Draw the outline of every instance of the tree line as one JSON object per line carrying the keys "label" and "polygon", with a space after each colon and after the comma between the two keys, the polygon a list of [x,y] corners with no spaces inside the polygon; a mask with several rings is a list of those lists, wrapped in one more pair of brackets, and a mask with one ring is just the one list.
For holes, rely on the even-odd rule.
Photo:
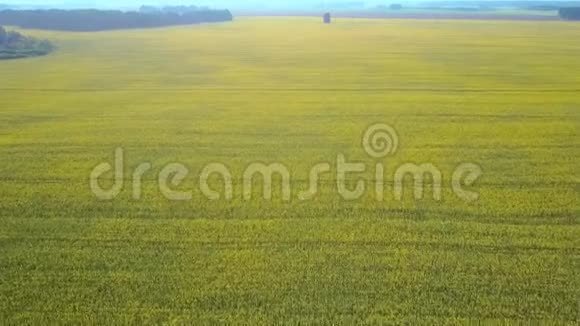
{"label": "tree line", "polygon": [[559,11],[559,14],[562,19],[571,20],[580,20],[580,7],[569,7],[565,8],[561,8]]}
{"label": "tree line", "polygon": [[188,6],[180,5],[182,6],[168,6],[160,7],[143,5],[139,8],[139,12],[144,13],[157,13],[161,12],[168,13],[182,14],[190,12],[199,11],[205,11],[210,9],[204,6],[200,7],[192,5]]}
{"label": "tree line", "polygon": [[0,59],[12,59],[26,57],[43,55],[47,54],[53,50],[53,47],[51,43],[47,41],[25,36],[15,31],[7,31],[4,27],[0,26]]}
{"label": "tree line", "polygon": [[194,10],[180,13],[160,11],[148,12],[127,12],[112,10],[90,10],[8,10],[0,11],[0,24],[18,26],[22,28],[70,31],[97,31],[118,29],[147,28],[177,25],[184,25],[215,22],[230,21],[234,19],[229,10],[212,10],[208,9]]}

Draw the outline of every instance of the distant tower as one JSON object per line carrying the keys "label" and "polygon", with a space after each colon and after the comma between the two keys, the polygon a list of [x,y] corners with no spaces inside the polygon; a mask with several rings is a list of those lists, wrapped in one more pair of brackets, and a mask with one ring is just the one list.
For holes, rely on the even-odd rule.
{"label": "distant tower", "polygon": [[331,14],[329,13],[325,13],[323,17],[323,22],[326,24],[330,24],[331,22]]}

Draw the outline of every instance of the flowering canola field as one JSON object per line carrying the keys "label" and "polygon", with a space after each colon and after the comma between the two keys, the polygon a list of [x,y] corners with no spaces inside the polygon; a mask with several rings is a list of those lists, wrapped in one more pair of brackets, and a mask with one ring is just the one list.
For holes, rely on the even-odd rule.
{"label": "flowering canola field", "polygon": [[[58,50],[46,57],[0,62],[0,320],[9,323],[212,323],[271,324],[276,323],[393,324],[402,323],[457,324],[478,320],[501,322],[549,321],[572,324],[578,321],[580,230],[578,218],[578,158],[580,154],[580,49],[578,24],[559,22],[338,19],[328,26],[313,18],[241,18],[231,23],[159,29],[88,33],[26,31],[54,42]],[[250,198],[244,197],[244,174],[252,163],[278,163],[288,170],[290,197],[286,199],[283,176],[273,175],[271,199],[263,199],[264,185],[260,177],[250,180]],[[372,157],[361,141],[369,125],[388,124],[396,133],[397,146],[387,157]],[[406,178],[401,199],[395,194],[397,169],[408,164],[436,166],[442,178],[426,177],[423,198],[415,198],[413,180]],[[464,162],[481,168],[479,176],[464,188],[477,196],[469,200],[456,195],[453,173]],[[112,199],[99,199],[90,187],[91,171],[104,162],[113,168],[100,177],[101,188],[121,187]],[[169,191],[187,195],[179,200],[168,198],[159,177],[169,165],[187,168],[182,178],[169,178]],[[311,167],[327,162],[329,170],[317,179],[317,192],[306,201],[299,195],[312,185]],[[209,164],[220,164],[231,176],[231,198],[219,174],[199,178]],[[337,173],[341,157],[366,169],[341,176]],[[341,182],[352,192],[361,182],[365,189],[355,198],[345,198],[336,186]],[[116,149],[122,149],[122,178],[115,180]],[[143,164],[147,167],[136,186],[134,173]],[[220,198],[209,198],[202,185],[207,184]],[[377,178],[376,165],[382,165],[384,180]]]}

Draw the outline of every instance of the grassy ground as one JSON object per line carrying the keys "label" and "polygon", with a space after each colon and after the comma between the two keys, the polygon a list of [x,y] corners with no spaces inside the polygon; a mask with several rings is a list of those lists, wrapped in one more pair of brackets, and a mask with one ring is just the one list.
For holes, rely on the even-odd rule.
{"label": "grassy ground", "polygon": [[[578,223],[578,174],[580,106],[580,43],[571,41],[580,33],[579,24],[559,22],[520,22],[340,20],[329,26],[311,18],[240,19],[230,24],[88,34],[29,32],[56,41],[59,50],[47,57],[0,62],[0,319],[5,323],[237,322],[254,324],[291,323],[459,323],[477,320],[508,322],[538,320],[572,324],[578,321],[580,230]],[[307,203],[296,200],[296,191],[308,189],[308,171],[313,164],[324,161],[334,163],[339,152],[372,168],[378,161],[366,155],[359,141],[365,128],[376,121],[395,126],[401,140],[398,152],[384,161],[389,182],[397,166],[405,162],[434,163],[444,172],[443,201],[394,200],[391,183],[387,182],[386,201],[377,202],[370,186],[361,200],[343,201],[335,190],[336,176],[324,175],[319,195]],[[283,202],[277,190],[273,200],[242,200],[240,178],[246,166],[255,161],[282,162],[292,170],[293,201]],[[125,148],[126,187],[114,201],[98,201],[89,189],[89,173],[99,162],[112,162],[116,146]],[[224,162],[235,177],[233,201],[208,201],[196,187],[200,168],[211,162]],[[166,163],[181,162],[190,169],[190,175],[179,188],[194,191],[192,201],[168,202],[157,188],[157,174]],[[461,162],[477,162],[485,172],[475,187],[481,198],[472,204],[460,200],[450,191],[450,173]],[[130,179],[133,169],[142,162],[152,162],[154,169],[146,174],[142,200],[132,200]],[[372,180],[371,169],[361,176]]]}

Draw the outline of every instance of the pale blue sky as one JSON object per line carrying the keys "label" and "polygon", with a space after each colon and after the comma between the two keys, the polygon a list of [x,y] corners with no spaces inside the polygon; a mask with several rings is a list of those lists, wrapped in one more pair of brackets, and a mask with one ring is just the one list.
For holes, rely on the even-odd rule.
{"label": "pale blue sky", "polygon": [[250,9],[255,8],[266,9],[270,8],[274,9],[287,8],[297,9],[302,8],[306,9],[330,7],[335,8],[342,7],[348,4],[352,7],[374,7],[378,5],[388,5],[394,3],[413,3],[441,1],[442,0],[0,0],[0,4],[4,3],[28,6],[59,7],[80,8],[136,8],[143,4],[148,5],[193,5],[208,6],[213,8]]}

